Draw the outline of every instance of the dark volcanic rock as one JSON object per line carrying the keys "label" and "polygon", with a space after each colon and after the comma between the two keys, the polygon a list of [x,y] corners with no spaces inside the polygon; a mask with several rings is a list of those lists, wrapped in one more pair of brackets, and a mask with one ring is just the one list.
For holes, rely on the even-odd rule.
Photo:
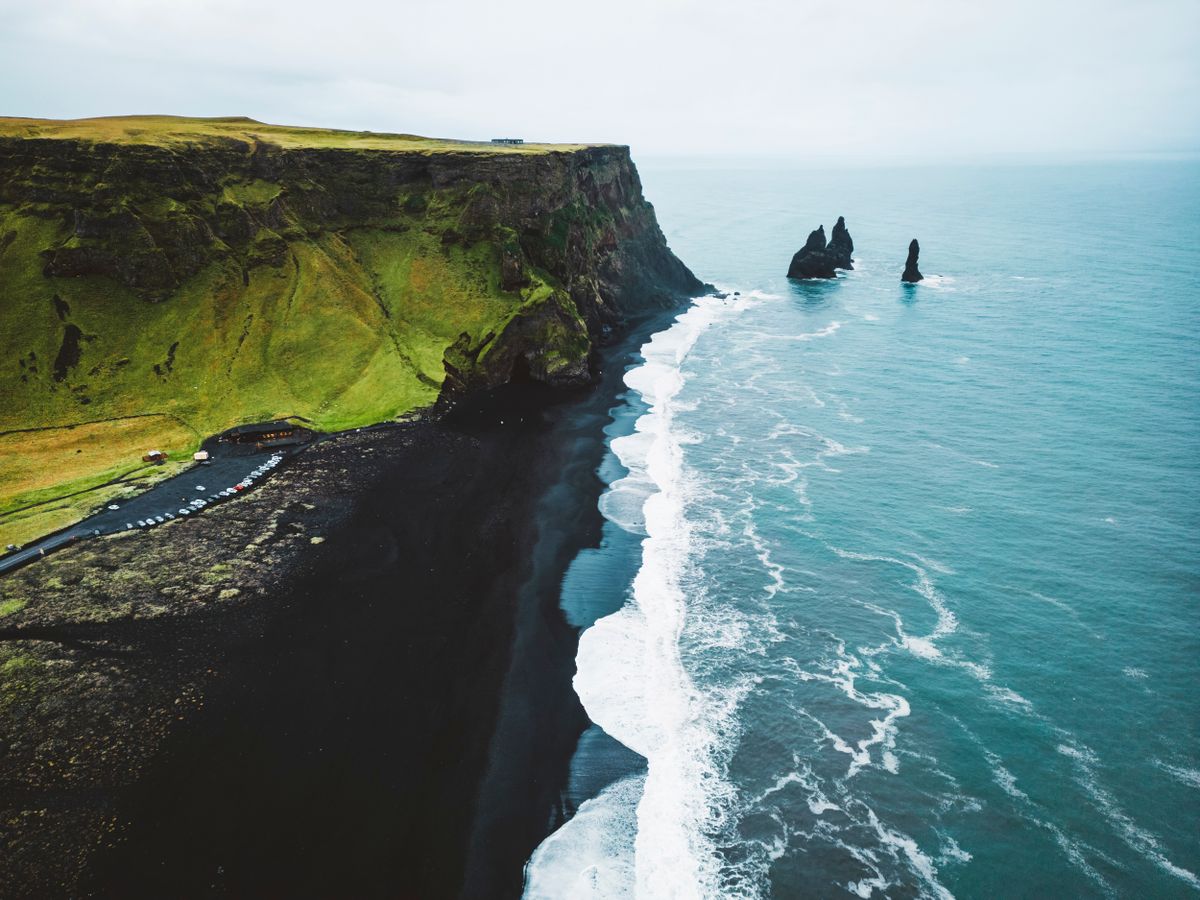
{"label": "dark volcanic rock", "polygon": [[917,266],[919,253],[919,242],[914,238],[910,243],[904,271],[902,275],[902,282],[915,283],[924,279]]}
{"label": "dark volcanic rock", "polygon": [[852,239],[846,227],[844,217],[839,216],[837,222],[833,228],[826,252],[833,262],[836,268],[848,270],[853,269],[852,260],[852,255],[854,247]]}
{"label": "dark volcanic rock", "polygon": [[839,217],[832,233],[832,238],[827,245],[823,225],[810,234],[805,244],[793,257],[787,274],[788,278],[836,278],[836,269],[852,269],[851,257],[853,249],[853,242],[845,226],[844,217]]}
{"label": "dark volcanic rock", "polygon": [[787,273],[788,278],[835,278],[836,274],[833,264],[826,251],[826,238],[822,225],[810,234],[804,246],[793,257]]}

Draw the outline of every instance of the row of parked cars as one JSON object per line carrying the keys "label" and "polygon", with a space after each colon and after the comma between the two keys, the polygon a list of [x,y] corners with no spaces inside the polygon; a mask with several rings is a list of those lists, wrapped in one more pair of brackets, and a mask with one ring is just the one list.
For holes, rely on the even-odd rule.
{"label": "row of parked cars", "polygon": [[[245,478],[233,486],[209,495],[207,498],[196,498],[177,510],[177,515],[169,512],[125,524],[127,529],[152,527],[157,524],[162,524],[179,516],[187,516],[202,509],[209,504],[231,496],[252,486],[257,478],[261,477],[279,464],[283,458],[282,454],[276,453],[262,463]],[[197,485],[196,490],[202,493],[208,489],[203,485]]]}

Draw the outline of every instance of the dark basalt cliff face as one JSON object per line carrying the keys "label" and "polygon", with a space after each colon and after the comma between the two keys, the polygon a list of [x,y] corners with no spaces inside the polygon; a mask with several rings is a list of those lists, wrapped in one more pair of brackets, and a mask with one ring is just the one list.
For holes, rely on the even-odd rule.
{"label": "dark basalt cliff face", "polygon": [[[589,354],[603,332],[631,315],[676,304],[704,287],[668,249],[626,147],[599,146],[525,153],[299,148],[225,138],[188,146],[0,137],[0,326],[3,356],[14,364],[0,375],[0,428],[135,414],[149,401],[204,429],[268,411],[301,414],[327,425],[357,424],[428,405],[440,395],[499,384],[516,374],[560,385],[587,381]],[[68,366],[54,376],[15,367],[32,352],[44,359],[67,358]],[[225,413],[218,415],[190,395],[198,383],[204,392],[224,396]],[[75,329],[77,352],[61,356],[64,327]],[[173,343],[179,346],[171,371],[153,366]],[[242,403],[242,396],[258,391],[258,401]]]}

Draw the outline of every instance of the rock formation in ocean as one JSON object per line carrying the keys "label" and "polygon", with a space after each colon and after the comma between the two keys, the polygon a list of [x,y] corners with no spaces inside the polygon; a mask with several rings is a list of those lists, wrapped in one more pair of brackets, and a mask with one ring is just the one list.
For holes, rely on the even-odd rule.
{"label": "rock formation in ocean", "polygon": [[844,217],[840,216],[832,230],[826,253],[832,260],[835,267],[840,269],[849,270],[853,269],[852,260],[852,255],[854,247],[852,239],[846,227]]}
{"label": "rock formation in ocean", "polygon": [[919,271],[917,266],[919,253],[919,243],[915,238],[910,242],[905,268],[902,275],[902,281],[908,283],[916,283],[923,279],[923,275]]}
{"label": "rock formation in ocean", "polygon": [[788,278],[836,278],[836,269],[852,269],[852,260],[853,242],[845,225],[844,217],[839,217],[832,233],[832,238],[827,244],[823,226],[811,232],[805,244],[793,257],[787,274]]}

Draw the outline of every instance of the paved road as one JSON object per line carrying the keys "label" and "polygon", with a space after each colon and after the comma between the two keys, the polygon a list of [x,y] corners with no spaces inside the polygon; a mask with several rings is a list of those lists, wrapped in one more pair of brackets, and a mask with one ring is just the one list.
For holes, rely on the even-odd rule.
{"label": "paved road", "polygon": [[0,557],[0,575],[76,540],[128,530],[152,528],[169,521],[199,514],[208,507],[231,499],[253,486],[249,485],[226,496],[223,492],[249,480],[256,482],[268,476],[294,449],[257,452],[245,447],[205,443],[213,457],[209,462],[197,465],[178,475],[164,481],[133,498],[114,501],[115,510],[107,507],[68,529]]}

